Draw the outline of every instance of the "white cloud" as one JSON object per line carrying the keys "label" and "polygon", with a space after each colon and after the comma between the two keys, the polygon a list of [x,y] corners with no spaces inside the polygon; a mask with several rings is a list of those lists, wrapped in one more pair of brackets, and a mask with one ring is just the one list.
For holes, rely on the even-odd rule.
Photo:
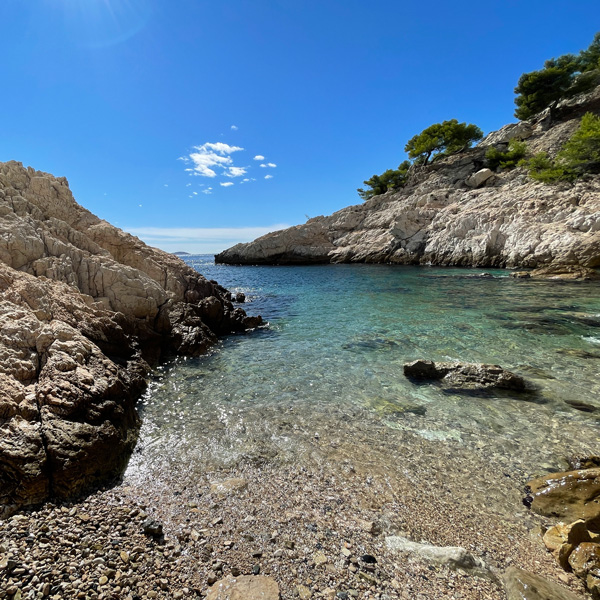
{"label": "white cloud", "polygon": [[267,163],[267,166],[272,168],[276,168],[278,166],[274,163]]}
{"label": "white cloud", "polygon": [[191,193],[193,194],[191,195],[197,196],[198,194],[199,193],[195,191]]}
{"label": "white cloud", "polygon": [[192,184],[191,183],[187,183],[186,186],[186,187],[190,187]]}
{"label": "white cloud", "polygon": [[272,179],[273,177],[274,176],[269,174],[264,177],[266,179]]}
{"label": "white cloud", "polygon": [[247,172],[247,168],[245,167],[228,167],[228,172],[224,174],[229,177],[238,177],[246,174]]}
{"label": "white cloud", "polygon": [[124,227],[125,230],[137,236],[150,245],[158,247],[168,252],[185,251],[192,253],[203,253],[207,254],[219,252],[233,245],[238,243],[251,241],[273,231],[288,228],[289,224],[275,224],[270,226],[243,227],[237,228],[137,228]]}
{"label": "white cloud", "polygon": [[222,142],[212,143],[208,142],[202,145],[194,147],[195,152],[190,153],[189,156],[180,157],[186,164],[192,164],[192,167],[187,167],[186,171],[196,175],[213,178],[217,175],[216,169],[223,171],[233,166],[233,161],[230,155],[235,152],[242,151],[243,148],[226,144]]}
{"label": "white cloud", "polygon": [[208,187],[207,189],[203,190],[202,191],[203,194],[207,194],[208,195],[212,194],[212,187]]}
{"label": "white cloud", "polygon": [[231,125],[231,130],[236,131],[238,130],[238,127],[235,125]]}
{"label": "white cloud", "polygon": [[234,183],[232,182],[222,182],[219,184],[223,187],[229,187],[234,185]]}
{"label": "white cloud", "polygon": [[256,155],[254,158],[254,160],[259,161],[261,161],[265,159],[265,157],[261,155]]}
{"label": "white cloud", "polygon": [[169,187],[168,184],[164,184],[164,187]]}

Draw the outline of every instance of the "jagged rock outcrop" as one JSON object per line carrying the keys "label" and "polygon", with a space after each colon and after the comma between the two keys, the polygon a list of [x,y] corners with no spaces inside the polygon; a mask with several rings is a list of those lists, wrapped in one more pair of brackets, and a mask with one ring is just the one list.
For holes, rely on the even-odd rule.
{"label": "jagged rock outcrop", "polygon": [[75,202],[66,181],[12,162],[0,163],[0,517],[20,506],[37,503],[50,496],[74,496],[119,473],[135,444],[138,422],[134,403],[146,385],[144,377],[164,353],[201,354],[216,340],[216,335],[253,328],[261,323],[260,317],[249,317],[232,303],[230,293],[215,282],[209,281],[177,258],[151,247],[94,216]]}
{"label": "jagged rock outcrop", "polygon": [[217,262],[237,264],[275,264],[357,262],[376,262],[493,267],[539,267],[552,264],[580,265],[591,268],[600,267],[600,175],[591,175],[573,184],[548,185],[531,180],[523,168],[491,174],[486,168],[485,153],[490,146],[505,150],[511,138],[525,139],[530,153],[546,151],[554,155],[577,127],[582,114],[588,111],[600,114],[600,87],[593,92],[562,103],[551,114],[545,112],[528,122],[508,125],[489,135],[476,147],[437,161],[425,167],[413,167],[407,185],[399,191],[376,196],[361,205],[350,206],[329,216],[310,219],[306,224],[268,234],[250,243],[237,245],[217,255]]}

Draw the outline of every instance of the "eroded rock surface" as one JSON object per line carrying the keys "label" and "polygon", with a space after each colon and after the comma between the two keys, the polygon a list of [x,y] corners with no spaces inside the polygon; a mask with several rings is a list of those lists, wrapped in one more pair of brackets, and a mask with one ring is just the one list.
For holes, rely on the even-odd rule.
{"label": "eroded rock surface", "polygon": [[586,521],[600,518],[600,467],[551,474],[532,480],[526,486],[530,492],[529,501],[533,510],[545,516],[559,518],[570,522],[582,519]]}
{"label": "eroded rock surface", "polygon": [[507,600],[580,600],[580,596],[555,583],[537,575],[515,567],[510,567],[506,572],[504,578]]}
{"label": "eroded rock surface", "polygon": [[523,378],[497,365],[491,365],[476,363],[464,363],[436,362],[424,360],[418,360],[404,364],[404,373],[408,378],[418,381],[437,381],[447,390],[470,390],[475,391],[480,390],[503,389],[522,392],[527,390],[527,385]]}
{"label": "eroded rock surface", "polygon": [[534,268],[552,264],[578,265],[590,268],[600,267],[600,174],[572,184],[548,185],[530,180],[524,168],[492,173],[485,165],[485,153],[490,146],[505,150],[511,138],[524,139],[531,154],[544,150],[553,156],[578,126],[580,117],[587,111],[600,114],[600,86],[594,92],[563,103],[555,112],[554,121],[550,123],[545,113],[528,122],[509,125],[489,135],[477,147],[437,161],[425,167],[413,167],[407,185],[398,191],[376,196],[362,204],[345,208],[329,216],[310,219],[305,224],[269,234],[247,244],[239,244],[216,256],[217,262],[247,264],[274,264],[360,262],[498,267],[521,267]]}
{"label": "eroded rock surface", "polygon": [[119,473],[136,441],[138,419],[134,404],[145,385],[147,369],[166,353],[202,354],[215,341],[217,335],[254,328],[262,321],[233,306],[230,293],[215,282],[208,281],[176,257],[151,247],[94,216],[74,201],[66,180],[12,162],[0,163],[0,517],[20,506],[37,503],[50,496],[74,496]]}

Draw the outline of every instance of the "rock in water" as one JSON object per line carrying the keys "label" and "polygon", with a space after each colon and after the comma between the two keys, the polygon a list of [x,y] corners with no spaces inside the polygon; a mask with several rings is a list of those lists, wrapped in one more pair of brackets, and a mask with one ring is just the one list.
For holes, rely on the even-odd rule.
{"label": "rock in water", "polygon": [[216,335],[253,328],[261,323],[260,317],[250,317],[231,303],[229,291],[206,279],[173,255],[148,247],[138,239],[97,218],[75,202],[66,181],[11,161],[0,165],[0,517],[23,505],[39,503],[50,496],[65,497],[76,495],[120,474],[136,442],[138,422],[134,403],[144,388],[149,366],[166,353],[202,354],[216,339]]}
{"label": "rock in water", "polygon": [[216,583],[209,589],[206,600],[279,600],[280,596],[278,584],[272,578],[263,576],[250,576],[232,577],[230,576]]}
{"label": "rock in water", "polygon": [[404,365],[404,373],[409,379],[424,381],[439,381],[443,388],[455,390],[472,390],[503,389],[522,392],[527,390],[526,382],[523,378],[497,365],[461,363],[437,363],[425,360],[418,360]]}
{"label": "rock in water", "polygon": [[580,519],[588,521],[600,517],[600,468],[592,468],[551,474],[532,480],[526,485],[530,494],[527,501],[535,512],[550,517],[556,517],[571,522]]}
{"label": "rock in water", "polygon": [[561,586],[539,576],[515,567],[510,567],[505,573],[504,578],[507,600],[580,600],[579,596],[574,594]]}

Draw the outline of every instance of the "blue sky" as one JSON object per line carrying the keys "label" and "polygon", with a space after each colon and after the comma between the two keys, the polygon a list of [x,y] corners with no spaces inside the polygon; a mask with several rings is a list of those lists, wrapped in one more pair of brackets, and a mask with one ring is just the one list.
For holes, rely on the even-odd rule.
{"label": "blue sky", "polygon": [[514,120],[514,87],[521,73],[539,68],[547,58],[587,47],[600,26],[597,1],[516,0],[403,2],[383,0],[220,0],[1,0],[0,7],[3,93],[1,99],[0,162],[12,159],[68,179],[78,202],[106,220],[167,251],[213,252],[261,234],[360,202],[355,189],[372,175],[397,166],[405,157],[403,149],[408,139],[432,123],[453,118],[478,124],[486,133]]}

